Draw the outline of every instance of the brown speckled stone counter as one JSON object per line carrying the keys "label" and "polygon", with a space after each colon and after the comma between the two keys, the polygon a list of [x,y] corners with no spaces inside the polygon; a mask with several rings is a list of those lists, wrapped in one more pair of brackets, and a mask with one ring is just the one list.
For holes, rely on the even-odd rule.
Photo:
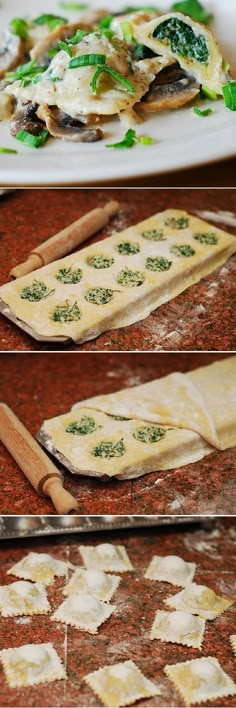
{"label": "brown speckled stone counter", "polygon": [[[158,211],[171,207],[183,208],[192,213],[197,210],[226,211],[236,213],[236,190],[150,189],[93,189],[33,190],[18,190],[0,200],[0,242],[1,248],[0,271],[0,284],[8,281],[11,268],[26,258],[30,251],[52,235],[94,207],[103,205],[109,198],[119,199],[121,206],[121,213],[110,222],[109,227],[88,242],[96,241],[109,235],[115,230],[121,230],[145,218]],[[73,346],[69,348],[87,351],[186,350],[232,350],[236,348],[235,304],[236,294],[236,258],[232,257],[226,264],[166,304],[155,310],[147,319],[128,327],[106,332],[97,338],[78,347]],[[58,349],[58,346],[40,344],[24,333],[16,326],[0,315],[0,349],[5,351]],[[219,227],[236,234],[236,229],[219,223]]]}
{"label": "brown speckled stone counter", "polygon": [[[218,593],[236,600],[235,571],[235,523],[233,519],[222,519],[215,522],[208,529],[196,524],[164,528],[147,528],[109,533],[92,533],[44,539],[3,542],[0,554],[0,584],[7,584],[15,580],[14,576],[7,576],[5,571],[31,551],[46,552],[61,560],[67,560],[76,565],[82,564],[78,548],[79,543],[91,545],[107,541],[125,545],[135,570],[124,574],[112,601],[116,606],[115,612],[100,628],[96,636],[89,635],[74,628],[51,622],[49,616],[4,618],[0,619],[0,640],[1,648],[15,647],[25,643],[52,641],[67,670],[68,679],[22,689],[9,689],[0,669],[1,692],[0,705],[5,707],[16,706],[65,706],[90,707],[101,706],[100,702],[82,680],[86,674],[103,666],[130,659],[134,660],[148,678],[161,686],[161,696],[137,702],[137,706],[158,707],[183,705],[179,696],[163,671],[165,665],[205,656],[215,656],[232,679],[236,681],[236,663],[228,637],[235,632],[235,606],[230,607],[221,617],[207,623],[202,651],[180,645],[150,640],[149,635],[156,609],[166,609],[163,600],[181,590],[167,583],[145,580],[144,573],[153,555],[179,555],[186,560],[197,564],[194,581],[208,586]],[[49,600],[54,611],[64,598],[62,591],[65,581],[59,577],[48,590]],[[208,706],[235,708],[235,696],[211,701]]]}
{"label": "brown speckled stone counter", "polygon": [[[69,411],[74,402],[102,393],[112,393],[122,388],[141,384],[174,371],[184,372],[209,363],[226,354],[182,353],[178,354],[168,353],[86,354],[82,353],[34,354],[5,354],[0,354],[0,368],[1,374],[0,399],[11,407],[34,436],[44,420]],[[135,480],[102,482],[91,477],[74,476],[65,470],[65,486],[79,500],[79,514],[234,514],[236,506],[235,471],[235,448],[221,452],[217,451],[196,463],[172,470],[148,474]],[[0,448],[0,514],[39,514],[54,513],[50,500],[38,496],[4,447]]]}

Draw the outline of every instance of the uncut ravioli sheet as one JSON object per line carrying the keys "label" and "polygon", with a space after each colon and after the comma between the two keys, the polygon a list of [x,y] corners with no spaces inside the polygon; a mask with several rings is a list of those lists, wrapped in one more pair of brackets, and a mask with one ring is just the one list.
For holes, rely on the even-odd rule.
{"label": "uncut ravioli sheet", "polygon": [[[183,211],[170,209],[149,218],[140,223],[67,257],[46,266],[0,288],[1,311],[37,339],[67,341],[72,340],[79,344],[96,337],[107,329],[127,326],[145,318],[156,308],[173,298],[225,262],[236,250],[236,238]],[[21,297],[22,291],[32,286],[34,280],[42,282],[47,289],[47,296],[37,301],[30,301]],[[82,276],[78,283],[61,282],[56,276],[61,269],[82,270]],[[107,292],[108,301],[101,304],[86,299],[88,291],[103,287]],[[67,322],[54,319],[57,309],[66,305],[66,309],[75,307],[76,311]],[[106,267],[96,268],[88,264],[87,260],[100,255],[111,263]],[[123,242],[131,244],[131,253],[123,253]],[[136,275],[123,275],[127,270]]]}
{"label": "uncut ravioli sheet", "polygon": [[[197,461],[215,450],[223,450],[236,444],[236,413],[234,395],[236,383],[236,356],[220,360],[215,363],[186,374],[175,373],[140,386],[125,389],[116,393],[103,396],[98,396],[76,404],[69,413],[45,421],[38,436],[43,445],[75,474],[84,474],[108,479],[114,476],[120,479],[136,478],[150,471],[170,469]],[[129,420],[118,419],[123,417]]]}

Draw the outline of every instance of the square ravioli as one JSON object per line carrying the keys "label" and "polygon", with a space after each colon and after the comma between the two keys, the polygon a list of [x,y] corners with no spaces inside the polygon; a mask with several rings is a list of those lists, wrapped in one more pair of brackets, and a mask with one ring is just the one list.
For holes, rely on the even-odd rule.
{"label": "square ravioli", "polygon": [[194,616],[189,612],[181,610],[172,612],[157,610],[154,621],[151,629],[150,640],[159,639],[164,642],[168,642],[180,644],[196,648],[201,649],[205,628],[205,622],[203,619]]}
{"label": "square ravioli", "polygon": [[227,609],[233,605],[234,601],[221,596],[217,596],[213,590],[206,586],[193,583],[180,592],[164,600],[165,603],[172,608],[182,610],[186,610],[207,620],[212,620],[219,616]]}
{"label": "square ravioli", "polygon": [[54,581],[54,577],[58,577],[66,575],[69,567],[73,567],[70,563],[64,562],[56,559],[49,554],[45,553],[41,553],[31,552],[24,558],[7,571],[7,574],[12,574],[20,578],[27,580],[37,581],[45,585],[49,585]]}
{"label": "square ravioli", "polygon": [[185,587],[191,584],[196,570],[196,564],[194,563],[187,562],[180,557],[173,555],[167,556],[154,556],[149,565],[145,574],[145,578],[148,579],[167,582],[174,585]]}
{"label": "square ravioli", "polygon": [[30,686],[42,683],[47,683],[56,680],[66,678],[65,670],[57,653],[52,643],[44,643],[42,644],[29,644],[23,645],[17,648],[11,648],[0,651],[0,659],[2,663],[7,682],[10,688],[14,688]]}
{"label": "square ravioli", "polygon": [[77,568],[69,581],[63,590],[63,595],[69,596],[72,594],[89,594],[102,601],[109,602],[119,585],[121,578],[113,575],[104,573],[104,571],[97,569],[90,568],[92,569]]}
{"label": "square ravioli", "polygon": [[160,694],[160,689],[144,676],[140,670],[132,660],[118,663],[110,666],[106,666],[85,676],[84,679],[90,687],[99,698],[103,704],[109,708],[127,706],[143,698],[153,697]]}
{"label": "square ravioli", "polygon": [[173,682],[176,689],[180,694],[187,706],[225,697],[236,695],[236,685],[230,677],[224,671],[215,657],[208,656],[188,661],[173,665],[166,665],[164,670],[169,679]]}
{"label": "square ravioli", "polygon": [[79,546],[79,550],[85,565],[87,569],[93,568],[105,571],[122,572],[130,571],[134,570],[124,546],[107,543],[103,543],[96,546]]}
{"label": "square ravioli", "polygon": [[76,628],[93,634],[97,634],[98,627],[108,619],[116,609],[116,605],[109,605],[99,600],[94,596],[86,594],[75,594],[69,596],[58,608],[51,617],[50,620],[61,622],[76,627]]}
{"label": "square ravioli", "polygon": [[231,635],[230,637],[230,641],[235,655],[236,655],[236,635]]}
{"label": "square ravioli", "polygon": [[8,617],[22,615],[45,614],[49,612],[51,608],[47,598],[47,594],[44,586],[39,583],[32,583],[28,581],[21,580],[4,586],[0,586],[0,614],[4,617]]}

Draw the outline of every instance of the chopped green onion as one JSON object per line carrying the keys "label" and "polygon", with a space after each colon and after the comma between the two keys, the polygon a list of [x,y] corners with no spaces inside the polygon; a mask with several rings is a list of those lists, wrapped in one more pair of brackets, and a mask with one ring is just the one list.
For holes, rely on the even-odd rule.
{"label": "chopped green onion", "polygon": [[136,132],[134,129],[129,129],[125,134],[124,139],[120,142],[113,144],[107,144],[106,147],[116,148],[120,149],[124,149],[133,147],[133,145],[138,144],[145,145],[149,145],[153,144],[153,138],[146,136],[137,137]]}
{"label": "chopped green onion", "polygon": [[138,140],[139,143],[143,145],[149,145],[153,144],[153,138],[149,136],[141,136]]}
{"label": "chopped green onion", "polygon": [[124,42],[131,43],[133,39],[131,27],[129,22],[125,21],[121,21],[123,22],[120,22],[120,26],[122,33]]}
{"label": "chopped green onion", "polygon": [[106,60],[106,55],[102,54],[84,54],[86,55],[81,55],[71,60],[68,65],[68,68],[71,69],[84,66],[97,65],[97,64],[101,65],[105,64]]}
{"label": "chopped green onion", "polygon": [[18,18],[13,18],[10,23],[10,27],[12,31],[13,34],[19,36],[23,41],[27,40],[28,36],[28,24],[24,19]]}
{"label": "chopped green onion", "polygon": [[20,130],[15,137],[17,137],[15,138],[29,147],[39,148],[40,147],[46,142],[49,136],[49,131],[45,130],[42,130],[40,134],[36,136],[29,133],[28,131],[24,130]]}
{"label": "chopped green onion", "polygon": [[45,24],[52,30],[59,25],[68,24],[68,19],[63,17],[58,16],[51,14],[43,14],[33,20],[33,23],[37,25],[45,25]]}
{"label": "chopped green onion", "polygon": [[101,29],[109,29],[111,24],[113,20],[114,19],[112,15],[108,15],[104,17],[98,22],[98,27]]}
{"label": "chopped green onion", "polygon": [[58,44],[61,50],[63,50],[70,56],[68,57],[72,57],[72,52],[70,48],[69,47],[66,42],[62,41],[58,41]]}
{"label": "chopped green onion", "polygon": [[180,12],[189,16],[194,20],[204,24],[209,24],[214,16],[208,13],[203,7],[199,1],[200,0],[184,0],[179,2],[174,3],[171,7],[171,11]]}
{"label": "chopped green onion", "polygon": [[54,58],[58,52],[59,50],[56,48],[53,48],[49,49],[47,53],[50,59]]}
{"label": "chopped green onion", "polygon": [[77,33],[72,37],[65,40],[67,44],[72,44],[74,45],[79,43],[83,38],[89,34],[90,34],[90,32],[79,29],[75,32]]}
{"label": "chopped green onion", "polygon": [[203,96],[209,98],[213,100],[217,100],[218,96],[218,94],[217,93],[206,86],[204,85],[202,85],[201,90],[201,94],[203,94]]}
{"label": "chopped green onion", "polygon": [[194,107],[193,110],[193,112],[197,115],[201,117],[207,117],[209,115],[213,113],[212,109],[208,108],[210,109],[203,110],[203,111],[196,107]]}
{"label": "chopped green onion", "polygon": [[65,9],[78,11],[76,10],[83,10],[87,9],[88,5],[83,3],[79,3],[67,2],[61,1],[60,3],[59,1],[59,6]]}
{"label": "chopped green onion", "polygon": [[222,67],[224,72],[227,73],[228,73],[230,69],[230,65],[223,57]]}
{"label": "chopped green onion", "polygon": [[108,38],[109,39],[113,38],[115,33],[112,30],[108,29],[99,29],[99,32],[96,32],[95,30],[95,36],[98,37],[104,36]]}
{"label": "chopped green onion", "polygon": [[91,84],[92,91],[93,93],[97,93],[98,92],[97,85],[97,81],[101,73],[104,71],[110,75],[116,81],[120,83],[127,89],[128,93],[132,93],[131,94],[135,93],[135,87],[124,77],[119,73],[112,69],[111,67],[105,65],[103,66],[98,66],[98,67],[92,79]]}
{"label": "chopped green onion", "polygon": [[9,154],[18,154],[18,151],[13,149],[2,147],[0,147],[0,153]]}
{"label": "chopped green onion", "polygon": [[123,7],[121,11],[119,12],[124,13],[130,13],[138,11],[145,11],[158,12],[159,10],[159,8],[152,6],[146,5],[137,7],[135,6],[126,5],[128,6]]}
{"label": "chopped green onion", "polygon": [[35,66],[36,62],[35,58],[29,62],[23,65],[19,65],[16,71],[6,73],[6,78],[13,81],[22,79],[23,78],[32,78],[37,75],[44,72],[45,71],[47,67],[43,66]]}
{"label": "chopped green onion", "polygon": [[236,81],[230,81],[224,85],[222,88],[224,100],[226,107],[235,112],[236,108]]}

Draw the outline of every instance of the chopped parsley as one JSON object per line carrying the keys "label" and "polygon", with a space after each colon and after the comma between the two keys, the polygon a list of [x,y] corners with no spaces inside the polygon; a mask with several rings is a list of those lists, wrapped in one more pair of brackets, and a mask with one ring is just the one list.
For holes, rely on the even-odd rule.
{"label": "chopped parsley", "polygon": [[59,270],[55,275],[56,279],[61,282],[67,284],[74,284],[79,283],[82,277],[82,270],[79,268],[74,270],[70,267],[68,268],[59,269]]}
{"label": "chopped parsley", "polygon": [[78,306],[76,300],[72,305],[67,299],[63,305],[57,305],[51,317],[55,322],[62,322],[67,323],[81,319],[81,313]]}
{"label": "chopped parsley", "polygon": [[146,426],[142,428],[137,428],[133,434],[133,437],[137,440],[141,442],[148,443],[154,443],[159,441],[165,437],[166,431],[166,430],[158,426],[154,425],[149,425],[151,426]]}
{"label": "chopped parsley", "polygon": [[208,24],[212,21],[213,16],[207,12],[198,0],[184,0],[174,3],[171,7],[171,11],[178,12],[182,13],[187,15],[196,21],[204,24]]}
{"label": "chopped parsley", "polygon": [[114,292],[113,290],[106,288],[98,287],[96,288],[87,290],[84,297],[89,302],[93,304],[101,305],[106,304],[112,299]]}
{"label": "chopped parsley", "polygon": [[55,292],[54,290],[51,290],[41,281],[34,279],[32,285],[24,287],[20,294],[21,299],[26,299],[30,301],[31,302],[36,302],[46,298],[51,294]]}
{"label": "chopped parsley", "polygon": [[200,117],[206,117],[214,112],[213,111],[213,110],[209,108],[204,110],[200,110],[198,107],[194,107],[193,110],[194,113]]}
{"label": "chopped parsley", "polygon": [[203,244],[212,245],[217,245],[218,242],[218,238],[215,233],[208,232],[210,233],[198,233],[193,236],[193,238]]}
{"label": "chopped parsley", "polygon": [[92,454],[96,457],[100,457],[103,459],[107,458],[108,459],[116,457],[121,457],[125,454],[126,450],[124,445],[122,437],[117,443],[115,443],[108,441],[104,441],[102,442],[92,450]]}
{"label": "chopped parsley", "polygon": [[209,57],[209,51],[205,37],[201,34],[196,35],[191,26],[176,17],[172,17],[160,23],[153,32],[153,36],[156,38],[166,46],[170,46],[172,52],[186,58],[191,59],[203,64],[207,64]]}
{"label": "chopped parsley", "polygon": [[88,266],[92,267],[96,269],[102,269],[111,267],[114,263],[114,258],[111,257],[111,258],[100,255],[94,256],[88,256],[86,261]]}
{"label": "chopped parsley", "polygon": [[174,229],[179,230],[187,228],[189,225],[189,219],[186,217],[180,217],[176,219],[173,217],[168,219],[167,220],[165,223],[166,226],[169,226]]}
{"label": "chopped parsley", "polygon": [[164,238],[163,231],[164,230],[151,229],[153,230],[148,230],[141,233],[141,235],[144,239],[148,240],[159,241],[167,240]]}
{"label": "chopped parsley", "polygon": [[117,277],[117,282],[123,287],[138,287],[138,286],[142,285],[145,280],[145,273],[141,271],[134,271],[126,269],[120,272]]}
{"label": "chopped parsley", "polygon": [[96,424],[95,420],[92,417],[88,416],[82,416],[80,420],[81,421],[74,421],[67,425],[66,429],[65,429],[67,433],[70,433],[74,435],[86,435],[90,433],[94,432],[102,427],[102,426]]}
{"label": "chopped parsley", "polygon": [[133,242],[121,242],[115,247],[117,252],[122,255],[133,255],[139,252],[140,251],[140,247],[138,243]]}
{"label": "chopped parsley", "polygon": [[184,257],[189,257],[194,255],[195,254],[195,250],[189,245],[188,244],[184,244],[182,245],[173,245],[170,249],[171,253],[179,257],[183,256]]}
{"label": "chopped parsley", "polygon": [[148,257],[145,264],[146,268],[151,271],[165,271],[169,269],[171,267],[172,261],[168,261],[166,258],[162,257]]}

